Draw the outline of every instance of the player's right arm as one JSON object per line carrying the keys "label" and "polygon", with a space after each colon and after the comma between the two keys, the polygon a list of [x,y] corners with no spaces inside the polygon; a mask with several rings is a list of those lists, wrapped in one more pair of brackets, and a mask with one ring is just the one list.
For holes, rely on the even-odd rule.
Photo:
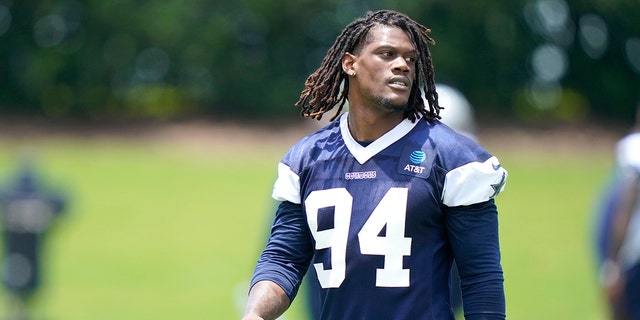
{"label": "player's right arm", "polygon": [[290,304],[290,301],[287,295],[282,288],[272,281],[260,281],[253,286],[250,291],[244,315],[242,320],[268,320],[275,319],[284,313]]}
{"label": "player's right arm", "polygon": [[250,285],[249,299],[246,306],[244,319],[274,319],[285,311],[296,295],[303,277],[307,271],[313,254],[313,246],[311,242],[311,237],[301,205],[285,201],[278,206],[275,220],[272,226],[270,237],[258,260]]}

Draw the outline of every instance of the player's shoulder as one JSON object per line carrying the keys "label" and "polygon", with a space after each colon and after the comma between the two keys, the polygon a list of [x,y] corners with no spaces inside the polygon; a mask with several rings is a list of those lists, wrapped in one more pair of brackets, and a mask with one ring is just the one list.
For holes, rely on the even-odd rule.
{"label": "player's shoulder", "polygon": [[616,143],[615,154],[615,159],[617,168],[623,176],[635,176],[640,174],[640,152],[637,151],[640,150],[640,132],[634,132],[622,138]]}
{"label": "player's shoulder", "polygon": [[296,163],[300,163],[320,158],[320,153],[326,152],[336,147],[336,142],[341,139],[339,121],[336,120],[317,130],[305,136],[296,142],[287,152],[283,158],[283,162],[289,165]]}
{"label": "player's shoulder", "polygon": [[441,166],[448,170],[452,169],[471,162],[483,162],[492,157],[492,155],[474,140],[462,134],[455,131],[440,121],[437,120],[433,121],[420,120],[419,127],[415,130],[416,134],[413,138],[422,144],[423,149],[433,153]]}
{"label": "player's shoulder", "polygon": [[629,149],[640,145],[640,131],[638,131],[629,134],[620,139],[617,143],[617,145],[621,148]]}

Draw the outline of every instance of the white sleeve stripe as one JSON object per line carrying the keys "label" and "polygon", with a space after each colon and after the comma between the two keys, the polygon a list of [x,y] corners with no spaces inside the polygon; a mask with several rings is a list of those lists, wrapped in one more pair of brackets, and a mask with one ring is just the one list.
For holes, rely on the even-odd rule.
{"label": "white sleeve stripe", "polygon": [[456,206],[467,205],[484,202],[494,197],[504,189],[504,181],[507,177],[507,171],[501,167],[496,157],[492,157],[484,162],[473,162],[452,170],[446,174],[445,179],[442,198],[444,204],[450,207]]}
{"label": "white sleeve stripe", "polygon": [[278,168],[278,177],[274,185],[272,195],[273,198],[278,201],[288,201],[297,204],[301,204],[300,187],[300,180],[299,176],[290,169],[290,167],[282,163],[279,163]]}

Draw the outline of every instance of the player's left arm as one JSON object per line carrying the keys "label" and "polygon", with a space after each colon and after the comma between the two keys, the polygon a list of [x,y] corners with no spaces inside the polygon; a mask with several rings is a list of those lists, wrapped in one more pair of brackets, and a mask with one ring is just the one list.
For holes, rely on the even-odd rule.
{"label": "player's left arm", "polygon": [[448,208],[445,214],[450,241],[458,269],[461,281],[461,288],[463,297],[465,318],[469,320],[490,319],[505,319],[505,300],[503,283],[504,279],[500,259],[497,210],[493,200],[477,204]]}
{"label": "player's left arm", "polygon": [[451,246],[461,280],[461,286],[463,298],[464,312],[467,320],[494,319],[502,319],[506,318],[502,268],[500,262],[500,253],[498,227],[498,212],[493,198],[499,194],[504,188],[508,172],[503,168],[495,157],[490,157],[483,161],[471,162],[449,171],[446,175],[442,195],[445,220]]}

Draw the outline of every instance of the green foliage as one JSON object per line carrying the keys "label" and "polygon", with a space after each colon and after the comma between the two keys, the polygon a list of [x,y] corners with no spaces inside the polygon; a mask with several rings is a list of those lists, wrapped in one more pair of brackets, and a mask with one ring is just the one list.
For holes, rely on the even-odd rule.
{"label": "green foliage", "polygon": [[[403,11],[432,29],[437,45],[432,48],[438,81],[459,88],[482,114],[518,117],[550,108],[568,108],[563,104],[581,100],[586,115],[625,120],[632,118],[640,89],[640,23],[636,16],[640,9],[637,1],[536,0],[532,1],[459,1],[332,0],[328,1],[294,0],[279,1],[237,0],[102,1],[98,0],[28,1],[0,0],[0,114],[18,113],[58,118],[122,119],[131,118],[171,119],[196,116],[257,117],[291,117],[297,114],[293,109],[306,77],[318,67],[327,49],[345,25],[368,10],[387,8]],[[538,65],[533,61],[536,50],[544,46],[557,55],[540,55]],[[580,95],[578,100],[561,97],[565,93]],[[559,73],[546,79],[540,72]]]}

